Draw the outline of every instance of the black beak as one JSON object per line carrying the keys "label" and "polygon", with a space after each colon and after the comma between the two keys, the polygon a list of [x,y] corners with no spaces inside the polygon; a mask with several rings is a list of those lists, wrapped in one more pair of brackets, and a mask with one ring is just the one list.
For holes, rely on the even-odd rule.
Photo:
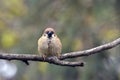
{"label": "black beak", "polygon": [[48,33],[48,38],[51,38],[53,33],[54,32],[48,32],[47,35]]}

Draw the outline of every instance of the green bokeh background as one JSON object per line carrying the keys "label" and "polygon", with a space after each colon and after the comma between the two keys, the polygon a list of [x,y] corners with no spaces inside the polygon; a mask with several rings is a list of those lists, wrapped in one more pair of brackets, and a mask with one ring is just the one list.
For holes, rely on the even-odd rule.
{"label": "green bokeh background", "polygon": [[[56,30],[57,34],[61,40],[63,45],[62,53],[89,49],[100,45],[114,40],[120,37],[120,1],[118,0],[0,0],[0,51],[3,52],[9,53],[26,54],[38,54],[37,47],[37,41],[42,34],[43,30],[47,27],[52,27]],[[23,62],[19,61],[13,61],[7,62],[13,64],[17,67],[17,71],[15,75],[14,76],[10,78],[4,77],[0,74],[0,80],[120,80],[120,67],[119,69],[120,61],[120,46],[111,49],[88,57],[78,58],[72,59],[75,60],[84,60],[87,64],[83,67],[77,67],[73,68],[69,67],[63,67],[51,64],[38,62],[30,62],[29,66],[25,65]]]}

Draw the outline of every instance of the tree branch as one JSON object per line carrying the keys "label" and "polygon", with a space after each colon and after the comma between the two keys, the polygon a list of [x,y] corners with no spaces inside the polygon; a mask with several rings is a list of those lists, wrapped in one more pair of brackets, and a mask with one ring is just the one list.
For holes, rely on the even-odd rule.
{"label": "tree branch", "polygon": [[0,58],[0,59],[13,60],[20,60],[26,63],[27,64],[29,64],[28,60],[29,61],[37,61],[46,62],[58,65],[65,66],[75,67],[76,66],[84,66],[84,63],[82,62],[78,62],[80,61],[75,62],[63,61],[64,59],[73,58],[87,56],[98,53],[99,52],[110,49],[120,44],[120,38],[117,39],[111,42],[97,47],[90,49],[82,51],[73,52],[62,54],[58,60],[58,58],[54,56],[55,57],[50,57],[43,59],[45,58],[41,57],[38,55],[23,54],[12,54],[2,53],[1,51]]}
{"label": "tree branch", "polygon": [[67,53],[62,55],[60,59],[63,60],[63,59],[72,58],[80,57],[87,56],[98,53],[99,52],[110,49],[120,44],[120,38],[117,39],[109,43],[105,44],[102,45],[91,49],[80,51]]}
{"label": "tree branch", "polygon": [[82,66],[80,67],[84,66],[84,63],[82,62],[76,61],[78,62],[71,62],[59,60],[56,56],[52,57],[44,58],[38,55],[22,54],[14,54],[2,53],[1,51],[0,58],[1,59],[10,60],[8,61],[13,60],[20,60],[24,62],[25,62],[25,64],[29,65],[29,62],[27,61],[37,61],[46,62],[58,65],[65,66],[72,66],[70,67]]}

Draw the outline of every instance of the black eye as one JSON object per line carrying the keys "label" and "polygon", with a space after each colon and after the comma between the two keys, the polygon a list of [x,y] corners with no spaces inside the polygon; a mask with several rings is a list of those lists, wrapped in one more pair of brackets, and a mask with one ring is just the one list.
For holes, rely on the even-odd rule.
{"label": "black eye", "polygon": [[53,30],[52,32],[51,30],[51,34],[54,34]]}
{"label": "black eye", "polygon": [[46,31],[46,34],[50,33],[48,32],[50,31]]}

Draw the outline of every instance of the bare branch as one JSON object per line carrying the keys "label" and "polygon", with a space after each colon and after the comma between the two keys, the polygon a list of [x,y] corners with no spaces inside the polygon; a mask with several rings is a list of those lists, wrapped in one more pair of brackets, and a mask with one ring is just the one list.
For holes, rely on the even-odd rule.
{"label": "bare branch", "polygon": [[87,50],[74,52],[66,53],[62,55],[61,55],[59,59],[58,58],[54,56],[55,57],[50,57],[43,59],[45,58],[41,57],[38,55],[23,54],[12,54],[2,53],[1,51],[0,58],[0,59],[13,60],[20,60],[26,63],[27,64],[29,64],[28,60],[29,61],[37,61],[46,62],[58,65],[65,66],[75,67],[76,66],[84,66],[84,63],[82,62],[78,62],[80,61],[75,62],[63,61],[64,59],[73,58],[87,56],[98,53],[99,52],[110,49],[120,44],[120,38],[117,39],[111,42],[97,47]]}
{"label": "bare branch", "polygon": [[120,44],[120,38],[117,39],[111,42],[97,47],[90,49],[82,51],[73,52],[67,53],[62,55],[60,59],[63,60],[63,59],[72,58],[80,57],[87,56],[98,53],[99,52],[110,49]]}
{"label": "bare branch", "polygon": [[79,66],[83,67],[84,65],[84,63],[79,61],[75,62],[71,62],[59,60],[57,57],[51,57],[51,59],[47,61],[50,63],[58,65],[65,66],[75,67]]}
{"label": "bare branch", "polygon": [[26,64],[29,65],[29,62],[27,61],[36,61],[47,62],[53,64],[64,66],[72,66],[70,67],[82,66],[80,67],[84,66],[84,63],[82,62],[76,61],[78,62],[71,62],[59,60],[58,58],[54,56],[55,57],[50,57],[43,59],[45,58],[38,56],[40,55],[36,55],[24,54],[14,54],[2,53],[1,51],[0,58],[1,59],[5,59],[10,61],[11,60],[18,60],[22,61]]}

